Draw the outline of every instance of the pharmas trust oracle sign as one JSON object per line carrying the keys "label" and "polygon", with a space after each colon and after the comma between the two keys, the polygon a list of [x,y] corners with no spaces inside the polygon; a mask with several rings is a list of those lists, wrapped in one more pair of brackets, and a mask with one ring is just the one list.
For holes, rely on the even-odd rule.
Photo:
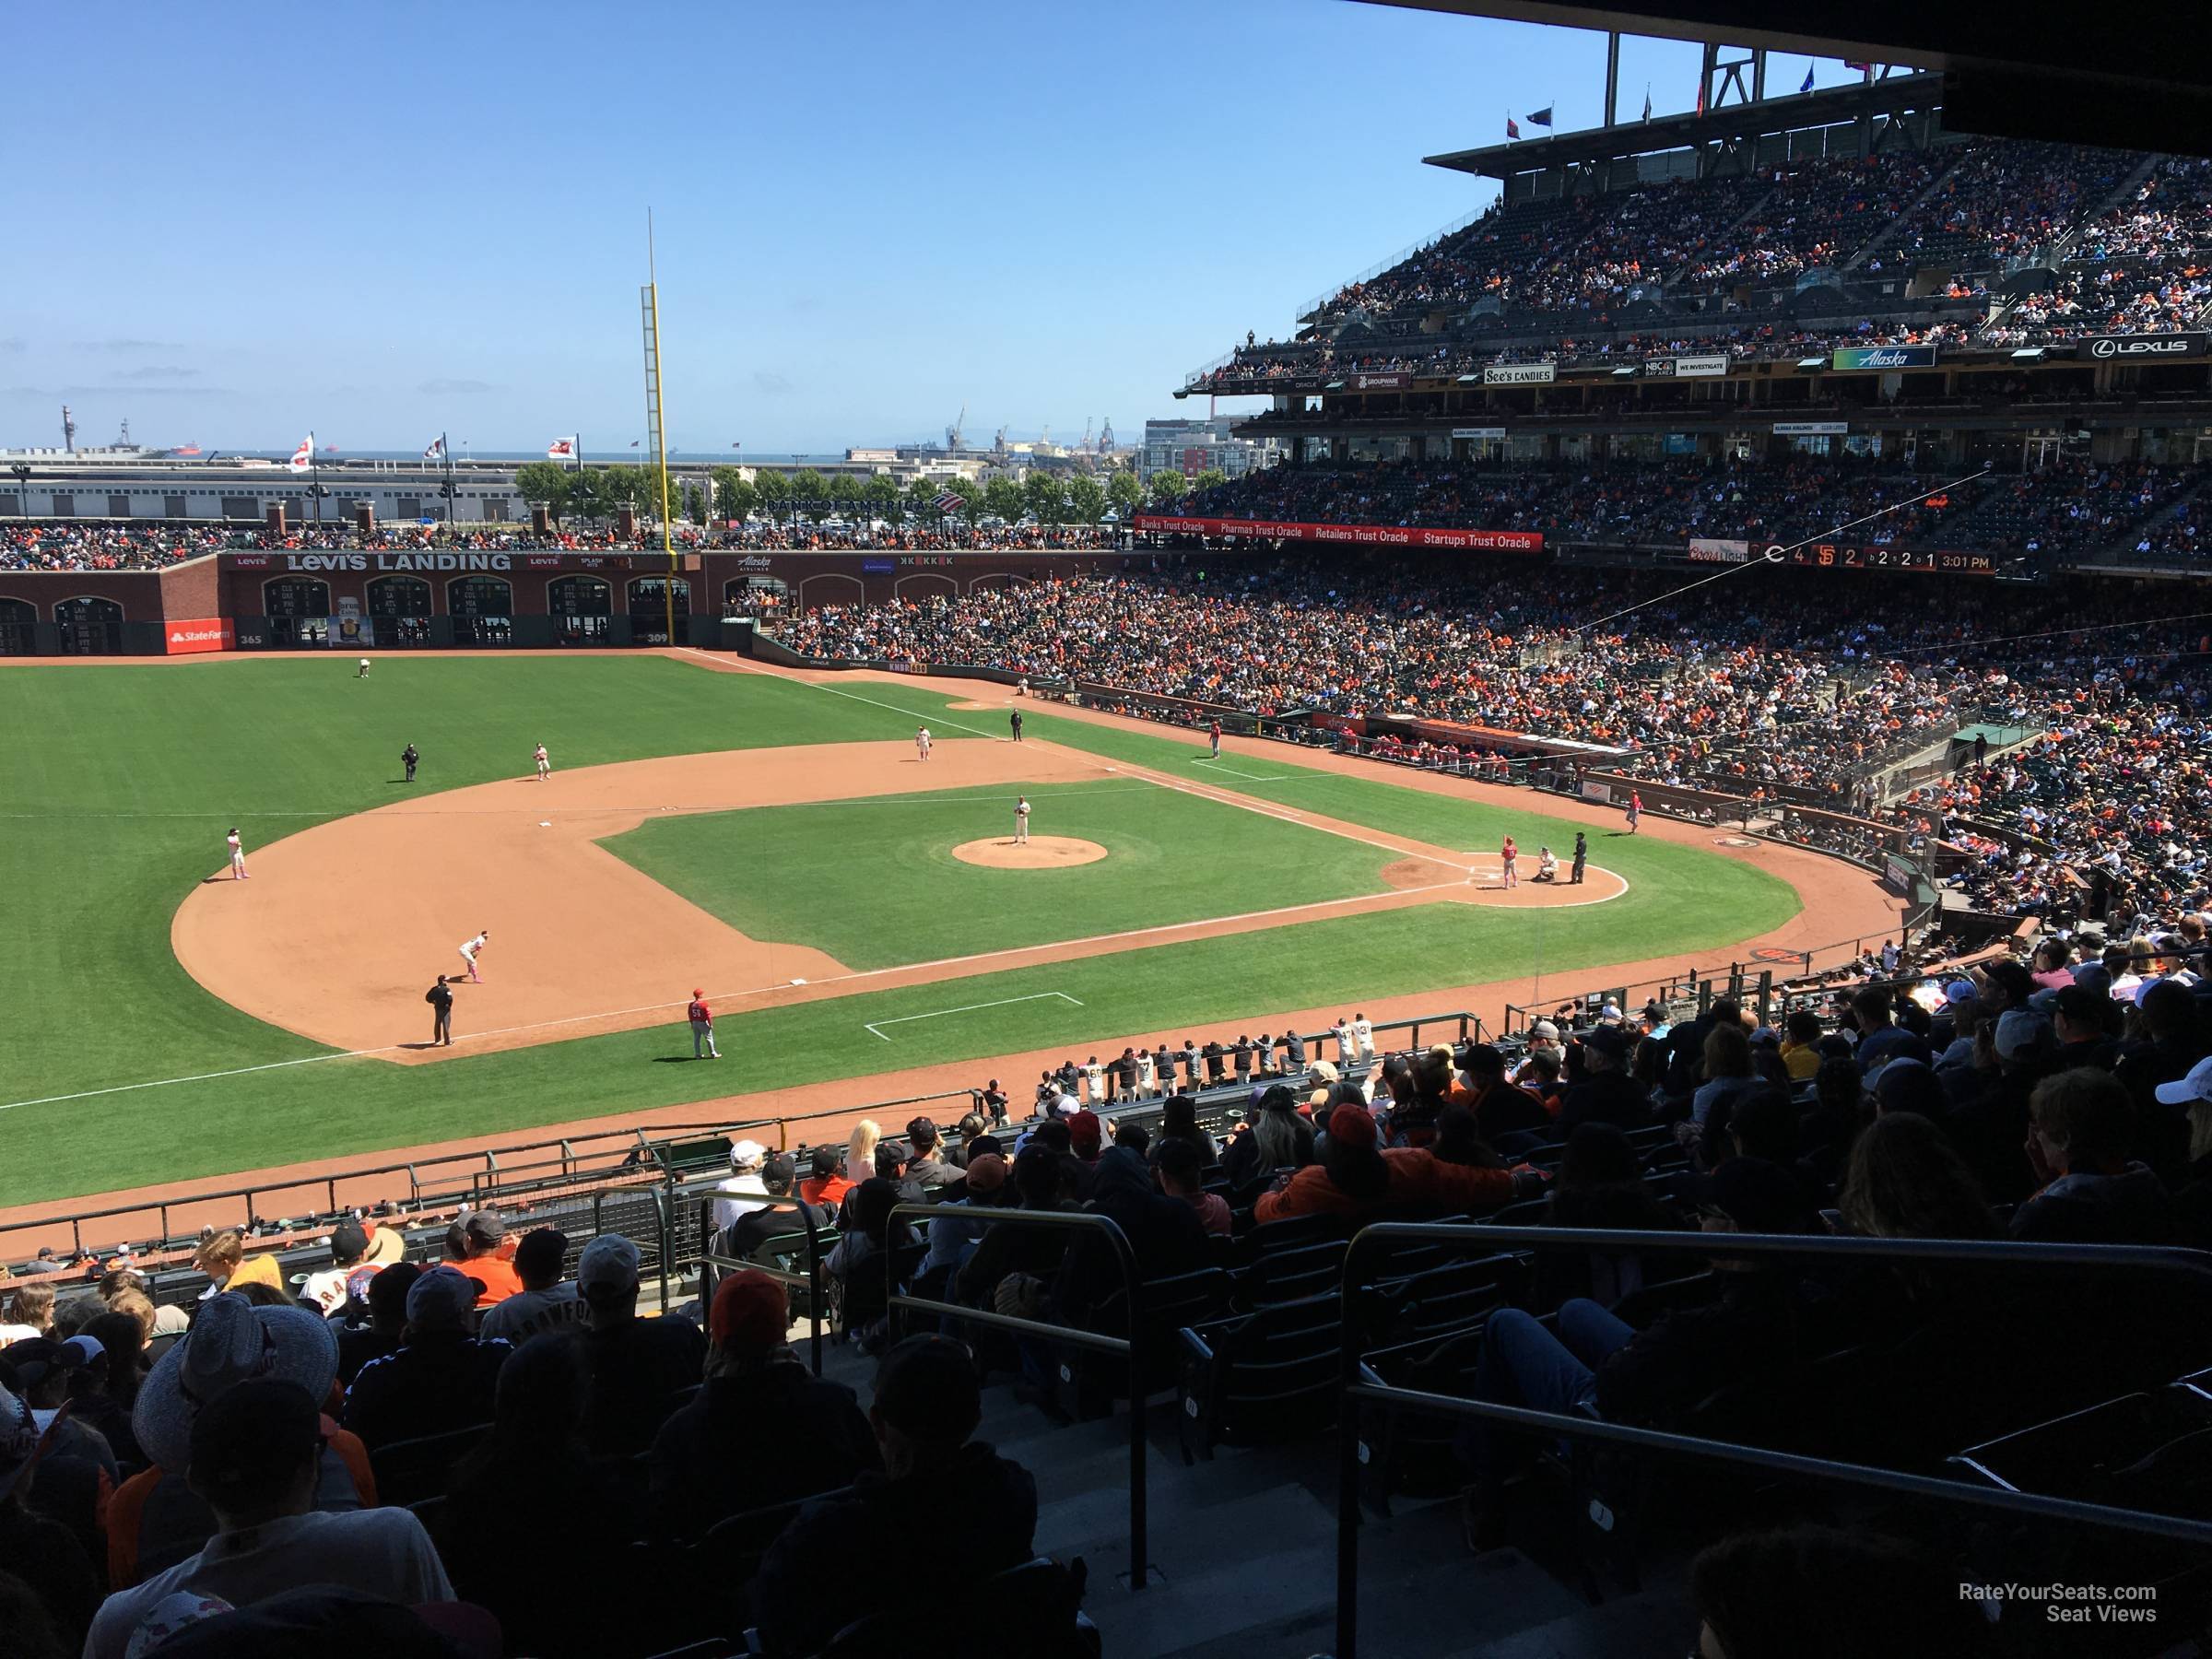
{"label": "pharmas trust oracle sign", "polygon": [[1182,517],[1140,513],[1134,519],[1134,529],[1143,532],[1363,546],[1447,548],[1537,553],[1544,549],[1542,533],[1512,531],[1295,523],[1236,519]]}

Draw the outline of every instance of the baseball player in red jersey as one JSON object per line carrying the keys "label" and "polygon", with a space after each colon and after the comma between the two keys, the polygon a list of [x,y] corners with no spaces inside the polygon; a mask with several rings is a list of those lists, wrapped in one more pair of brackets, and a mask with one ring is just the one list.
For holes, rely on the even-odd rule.
{"label": "baseball player in red jersey", "polygon": [[694,1046],[694,1058],[720,1058],[713,1033],[712,1010],[703,999],[703,990],[695,988],[687,1010]]}

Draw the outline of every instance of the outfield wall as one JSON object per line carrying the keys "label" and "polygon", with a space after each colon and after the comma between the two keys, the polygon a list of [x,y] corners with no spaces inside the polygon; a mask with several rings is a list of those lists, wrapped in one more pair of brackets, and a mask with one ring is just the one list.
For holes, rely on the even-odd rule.
{"label": "outfield wall", "polygon": [[0,571],[0,654],[155,654],[182,651],[618,648],[675,644],[720,649],[736,642],[724,619],[753,617],[769,623],[818,606],[913,603],[1088,574],[1148,568],[1149,555],[1079,550],[678,552],[674,639],[670,639],[665,605],[669,559],[660,551],[296,549],[215,554],[159,571]]}

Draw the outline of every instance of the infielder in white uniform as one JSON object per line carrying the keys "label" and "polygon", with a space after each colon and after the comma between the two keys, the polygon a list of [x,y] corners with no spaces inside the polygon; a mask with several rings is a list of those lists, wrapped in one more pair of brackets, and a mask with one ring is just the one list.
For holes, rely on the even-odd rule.
{"label": "infielder in white uniform", "polygon": [[231,872],[234,879],[249,878],[240,834],[236,827],[231,827],[226,838]]}
{"label": "infielder in white uniform", "polygon": [[542,743],[535,747],[534,757],[536,781],[546,781],[549,776],[549,757],[545,747]]}
{"label": "infielder in white uniform", "polygon": [[1351,1028],[1359,1057],[1363,1062],[1371,1063],[1375,1055],[1372,1024],[1363,1013],[1356,1014]]}
{"label": "infielder in white uniform", "polygon": [[1355,1045],[1350,1023],[1341,1016],[1331,1030],[1338,1051],[1338,1061],[1341,1065],[1349,1065],[1355,1061]]}
{"label": "infielder in white uniform", "polygon": [[1018,796],[1015,811],[1015,844],[1027,844],[1029,841],[1029,824],[1031,808],[1025,796]]}
{"label": "infielder in white uniform", "polygon": [[358,660],[357,678],[362,678],[369,677],[371,667],[371,660],[365,656]]}
{"label": "infielder in white uniform", "polygon": [[918,759],[925,762],[929,758],[933,740],[930,733],[926,726],[917,727],[915,738]]}
{"label": "infielder in white uniform", "polygon": [[482,982],[477,967],[477,955],[488,941],[488,928],[484,928],[475,937],[458,947],[458,950],[465,964],[468,978],[471,982]]}

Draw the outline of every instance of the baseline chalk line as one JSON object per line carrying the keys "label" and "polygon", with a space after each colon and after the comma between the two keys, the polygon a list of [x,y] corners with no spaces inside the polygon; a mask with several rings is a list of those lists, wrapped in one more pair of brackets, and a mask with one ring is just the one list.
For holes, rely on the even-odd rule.
{"label": "baseline chalk line", "polygon": [[1064,993],[1053,991],[1002,999],[865,1024],[863,1028],[885,1041],[893,1041],[880,1027],[893,1024],[905,1023],[1038,1000],[1058,999],[1079,1007],[1085,1006],[1080,1000]]}

